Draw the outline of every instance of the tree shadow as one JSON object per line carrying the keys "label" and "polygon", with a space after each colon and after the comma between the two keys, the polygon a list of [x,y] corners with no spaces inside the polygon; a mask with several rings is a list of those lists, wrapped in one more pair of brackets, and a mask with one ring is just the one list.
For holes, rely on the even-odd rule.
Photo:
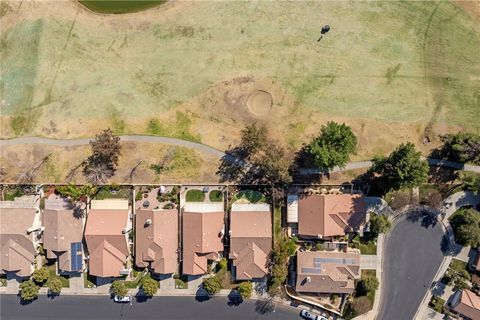
{"label": "tree shadow", "polygon": [[444,234],[441,240],[440,247],[441,250],[445,257],[446,256],[454,256],[458,255],[461,251],[462,250],[462,246],[461,245],[457,245],[453,240],[452,242],[453,236],[453,232],[450,228],[445,235]]}
{"label": "tree shadow", "polygon": [[232,289],[228,295],[227,298],[228,298],[227,305],[230,306],[239,306],[243,301],[237,290],[233,289]]}
{"label": "tree shadow", "polygon": [[273,312],[275,309],[275,302],[271,298],[267,300],[257,300],[255,303],[255,312],[259,313],[260,314],[267,314]]}
{"label": "tree shadow", "polygon": [[412,222],[416,222],[420,221],[422,227],[426,228],[427,229],[430,227],[434,228],[438,222],[438,218],[441,217],[441,212],[432,208],[416,208],[407,213],[407,220],[411,221]]}
{"label": "tree shadow", "polygon": [[137,303],[143,303],[149,300],[150,298],[150,297],[144,294],[143,291],[144,290],[138,290],[138,291],[135,296],[135,299]]}
{"label": "tree shadow", "polygon": [[202,303],[203,302],[209,301],[211,297],[205,289],[201,286],[200,285],[196,292],[195,296],[195,300],[198,302]]}

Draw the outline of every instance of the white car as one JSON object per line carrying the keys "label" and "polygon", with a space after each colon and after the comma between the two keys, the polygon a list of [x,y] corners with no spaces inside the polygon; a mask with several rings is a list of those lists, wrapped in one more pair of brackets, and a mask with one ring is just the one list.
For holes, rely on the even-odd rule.
{"label": "white car", "polygon": [[306,319],[311,320],[328,320],[327,318],[317,315],[311,313],[305,310],[302,310],[300,314],[300,315]]}
{"label": "white car", "polygon": [[117,295],[114,296],[114,301],[118,303],[129,303],[131,301],[131,297],[129,296],[122,297]]}

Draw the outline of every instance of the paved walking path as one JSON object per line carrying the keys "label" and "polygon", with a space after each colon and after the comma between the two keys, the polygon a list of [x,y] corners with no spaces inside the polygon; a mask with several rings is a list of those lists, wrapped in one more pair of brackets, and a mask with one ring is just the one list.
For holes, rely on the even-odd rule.
{"label": "paved walking path", "polygon": [[[225,153],[217,149],[204,144],[194,142],[175,138],[157,136],[143,135],[120,135],[122,141],[159,143],[186,147],[195,149],[199,151],[219,157],[225,156]],[[0,140],[0,147],[5,146],[32,144],[42,144],[65,147],[68,146],[73,146],[88,145],[90,138],[68,139],[58,139],[39,137],[20,137],[18,138]],[[476,172],[480,173],[480,166],[458,163],[445,160],[425,158],[431,166],[440,166],[447,167],[459,170]],[[334,167],[329,173],[359,169],[364,169],[372,166],[372,161],[359,161],[347,163],[345,167]],[[298,170],[300,175],[318,174],[324,172],[319,169],[309,169],[306,168]]]}

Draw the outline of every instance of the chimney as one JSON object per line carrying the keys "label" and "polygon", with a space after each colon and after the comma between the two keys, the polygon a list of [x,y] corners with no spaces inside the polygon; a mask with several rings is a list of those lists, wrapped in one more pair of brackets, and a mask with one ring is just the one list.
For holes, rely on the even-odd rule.
{"label": "chimney", "polygon": [[311,277],[309,276],[307,276],[306,281],[307,283],[311,282]]}
{"label": "chimney", "polygon": [[150,226],[152,224],[152,220],[151,219],[147,219],[145,222],[145,226]]}

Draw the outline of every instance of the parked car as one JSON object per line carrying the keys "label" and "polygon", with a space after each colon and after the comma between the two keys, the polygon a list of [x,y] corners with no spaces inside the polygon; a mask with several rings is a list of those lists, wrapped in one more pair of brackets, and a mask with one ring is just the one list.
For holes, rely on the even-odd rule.
{"label": "parked car", "polygon": [[302,310],[300,313],[301,316],[306,319],[311,320],[328,320],[328,319],[322,316],[316,315],[309,312],[305,310]]}
{"label": "parked car", "polygon": [[131,301],[131,297],[129,296],[122,297],[117,295],[114,296],[114,301],[118,303],[129,303]]}

